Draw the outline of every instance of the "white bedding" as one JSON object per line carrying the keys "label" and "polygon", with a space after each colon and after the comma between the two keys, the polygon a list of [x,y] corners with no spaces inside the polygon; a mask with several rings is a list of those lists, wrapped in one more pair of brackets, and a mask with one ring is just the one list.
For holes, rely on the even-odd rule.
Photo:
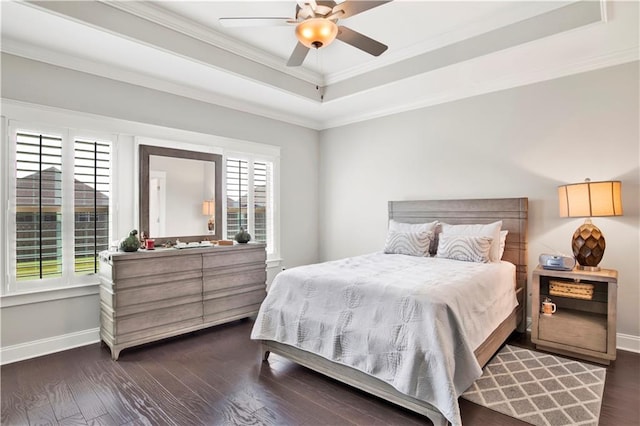
{"label": "white bedding", "polygon": [[507,262],[491,263],[474,263],[446,259],[375,253],[335,261],[289,269],[277,275],[261,307],[251,335],[251,339],[272,340],[314,353],[332,361],[350,366],[387,382],[402,393],[427,402],[434,406],[454,425],[461,424],[457,398],[482,374],[473,351],[517,306],[515,291],[515,266]]}

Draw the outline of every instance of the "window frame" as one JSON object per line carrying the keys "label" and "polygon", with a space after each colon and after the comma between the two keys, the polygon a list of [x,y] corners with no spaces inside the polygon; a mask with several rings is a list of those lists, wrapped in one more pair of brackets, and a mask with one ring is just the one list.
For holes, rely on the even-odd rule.
{"label": "window frame", "polygon": [[[114,205],[113,191],[116,186],[113,173],[116,157],[118,137],[114,134],[47,124],[14,120],[8,120],[6,124],[6,136],[7,144],[6,154],[7,178],[5,184],[5,189],[7,196],[7,208],[5,212],[6,233],[5,246],[6,251],[5,270],[7,279],[2,289],[2,295],[18,294],[39,291],[61,289],[78,286],[99,284],[99,280],[96,273],[84,274],[76,274],[75,269],[74,173],[75,151],[75,139],[95,139],[109,142],[111,146],[109,169],[110,169],[109,232],[108,241],[112,240],[114,230],[117,226]],[[62,203],[61,207],[62,219],[62,273],[61,277],[23,280],[18,280],[16,272],[17,262],[16,256],[17,240],[16,236],[17,228],[17,187],[17,136],[19,132],[56,135],[62,138]]]}
{"label": "window frame", "polygon": [[247,231],[253,236],[255,235],[255,212],[253,184],[254,178],[254,171],[253,164],[263,162],[271,164],[272,207],[273,211],[271,212],[273,229],[266,234],[271,234],[272,243],[267,242],[267,262],[281,261],[280,252],[280,156],[273,156],[234,151],[225,151],[223,157],[224,168],[223,179],[224,194],[223,203],[224,210],[223,221],[224,228],[223,235],[228,237],[227,182],[227,159],[246,161],[250,166],[248,172],[248,185],[251,189],[247,195],[247,217],[252,219],[248,221]]}

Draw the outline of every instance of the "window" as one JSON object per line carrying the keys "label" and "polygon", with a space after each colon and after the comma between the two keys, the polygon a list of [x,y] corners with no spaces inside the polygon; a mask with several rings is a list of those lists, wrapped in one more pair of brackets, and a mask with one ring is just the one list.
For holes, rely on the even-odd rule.
{"label": "window", "polygon": [[228,239],[233,239],[241,227],[247,230],[252,236],[253,241],[267,243],[267,254],[275,254],[274,221],[274,213],[273,162],[228,157],[226,161],[227,228],[226,233]]}
{"label": "window", "polygon": [[32,287],[42,287],[57,286],[86,281],[81,277],[98,272],[98,253],[108,248],[110,225],[110,192],[111,140],[71,137],[69,129],[49,132],[10,128],[11,138],[15,143],[11,158],[15,171],[10,193],[15,201],[14,221],[10,221],[9,235],[16,235],[10,242],[10,253],[15,253],[15,260],[10,263],[10,290],[26,290]]}

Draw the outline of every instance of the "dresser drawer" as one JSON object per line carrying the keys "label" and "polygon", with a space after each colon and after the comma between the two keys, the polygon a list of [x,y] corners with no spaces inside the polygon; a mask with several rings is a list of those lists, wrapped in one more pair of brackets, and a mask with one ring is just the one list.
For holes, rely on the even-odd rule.
{"label": "dresser drawer", "polygon": [[232,273],[205,275],[203,279],[203,292],[206,294],[218,292],[223,292],[232,289],[258,285],[266,286],[266,270],[263,268],[256,269],[247,271],[243,269]]}
{"label": "dresser drawer", "polygon": [[159,284],[130,288],[116,292],[114,296],[115,300],[115,306],[119,308],[165,300],[175,300],[187,296],[193,295],[199,297],[201,293],[202,283],[200,278],[195,279],[166,282]]}
{"label": "dresser drawer", "polygon": [[202,267],[204,270],[212,268],[229,267],[239,265],[244,265],[254,263],[266,264],[266,252],[263,247],[257,247],[255,248],[250,248],[225,252],[221,252],[208,254],[204,254],[202,260]]}
{"label": "dresser drawer", "polygon": [[204,316],[219,314],[228,311],[240,308],[248,308],[248,310],[256,310],[265,298],[267,292],[263,289],[260,289],[233,295],[206,300],[204,303]]}
{"label": "dresser drawer", "polygon": [[115,322],[115,332],[118,334],[125,334],[148,329],[155,328],[191,319],[201,322],[203,313],[203,306],[201,302],[196,302],[187,304],[143,312],[122,317],[116,317]]}
{"label": "dresser drawer", "polygon": [[164,275],[168,274],[173,275],[183,272],[201,271],[202,267],[202,256],[199,254],[192,255],[166,256],[151,257],[142,261],[138,259],[132,260],[122,260],[114,261],[115,264],[112,273],[114,282],[118,287],[122,288],[120,281],[126,280],[132,278],[144,277],[156,275]]}
{"label": "dresser drawer", "polygon": [[134,346],[141,343],[150,342],[173,336],[202,328],[203,326],[202,317],[197,318],[191,318],[167,324],[152,327],[147,329],[126,333],[118,332],[114,340],[115,344],[119,345]]}

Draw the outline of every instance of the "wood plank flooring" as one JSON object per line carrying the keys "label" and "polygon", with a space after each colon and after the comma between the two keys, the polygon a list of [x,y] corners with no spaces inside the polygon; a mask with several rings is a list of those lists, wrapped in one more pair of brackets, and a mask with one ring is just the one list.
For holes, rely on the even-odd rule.
{"label": "wood plank flooring", "polygon": [[[341,425],[420,425],[431,424],[427,419],[327,378],[272,354],[268,363],[262,363],[258,345],[249,339],[253,321],[245,320],[204,330],[181,337],[123,351],[118,362],[111,361],[108,347],[95,344],[1,367],[1,425],[7,425]],[[640,354],[619,351],[617,360],[608,369],[600,426],[628,426],[640,424]],[[464,426],[487,425],[520,425],[524,423],[460,399]],[[515,336],[510,339],[511,344],[532,347],[528,337]]]}

